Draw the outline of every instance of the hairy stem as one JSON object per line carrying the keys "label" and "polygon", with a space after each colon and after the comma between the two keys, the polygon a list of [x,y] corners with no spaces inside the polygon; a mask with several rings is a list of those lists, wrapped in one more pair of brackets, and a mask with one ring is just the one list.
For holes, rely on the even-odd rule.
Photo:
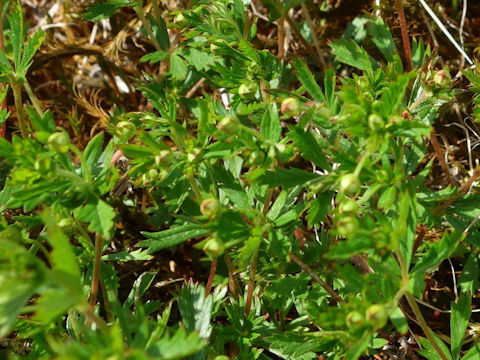
{"label": "hairy stem", "polygon": [[153,43],[156,50],[161,50],[161,47],[153,33],[153,32],[150,21],[147,18],[143,8],[143,4],[134,7],[134,9],[138,17],[142,23],[148,35],[148,36]]}
{"label": "hairy stem", "polygon": [[37,98],[33,92],[26,78],[23,84],[26,91],[37,113],[42,117],[44,116],[44,113]]}
{"label": "hairy stem", "polygon": [[278,34],[278,56],[279,60],[283,60],[285,56],[285,34],[284,19],[285,18],[281,17],[277,20]]}
{"label": "hairy stem", "polygon": [[21,133],[22,138],[26,138],[29,133],[26,119],[24,111],[23,106],[21,91],[21,85],[17,81],[13,75],[10,75],[9,78],[11,87],[12,87],[17,115],[19,128]]}
{"label": "hairy stem", "polygon": [[445,175],[450,186],[453,187],[455,186],[455,183],[445,161],[443,152],[439,144],[435,134],[433,130],[430,135],[430,140],[434,149],[437,158]]}

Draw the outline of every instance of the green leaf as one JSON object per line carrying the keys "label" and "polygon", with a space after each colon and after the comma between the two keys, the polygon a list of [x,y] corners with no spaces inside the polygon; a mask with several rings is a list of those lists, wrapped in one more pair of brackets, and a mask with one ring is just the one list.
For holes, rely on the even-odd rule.
{"label": "green leaf", "polygon": [[90,140],[86,147],[84,151],[83,156],[88,168],[92,170],[96,164],[103,150],[103,141],[104,137],[102,133],[98,133],[94,138]]}
{"label": "green leaf", "polygon": [[196,332],[193,332],[187,335],[185,328],[178,328],[172,337],[165,336],[148,348],[147,352],[151,357],[162,360],[167,360],[184,359],[191,355],[196,353],[202,349],[206,345],[206,341],[200,338]]}
{"label": "green leaf", "polygon": [[466,263],[463,268],[460,276],[458,281],[458,285],[463,293],[476,293],[478,286],[479,273],[478,272],[478,255],[474,253],[471,253],[468,258]]}
{"label": "green leaf", "polygon": [[215,64],[215,56],[209,52],[197,49],[198,48],[187,47],[178,52],[183,56],[191,66],[192,66],[198,71],[208,71],[211,67],[211,66]]}
{"label": "green leaf", "polygon": [[149,288],[158,272],[154,271],[151,271],[149,272],[144,272],[136,279],[128,296],[124,303],[124,307],[127,308],[131,307],[135,302],[139,302],[140,298],[144,295]]}
{"label": "green leaf", "polygon": [[270,187],[275,187],[280,186],[285,188],[292,187],[298,185],[303,185],[310,181],[319,177],[320,176],[312,172],[308,172],[300,169],[294,168],[287,169],[283,168],[279,168],[274,171],[267,171],[256,180],[262,185],[267,185]]}
{"label": "green leaf", "polygon": [[205,297],[205,290],[203,286],[199,285],[194,285],[193,283],[189,283],[181,289],[177,298],[177,303],[182,319],[187,331],[191,332],[196,331],[199,335],[200,338],[206,339],[210,336],[211,330],[210,321],[213,303],[212,295]]}
{"label": "green leaf", "polygon": [[32,59],[42,44],[45,37],[45,33],[40,29],[35,32],[33,36],[29,37],[23,51],[23,55],[18,69],[16,69],[18,76],[24,77],[28,69],[31,65]]}
{"label": "green leaf", "polygon": [[143,235],[149,239],[139,242],[136,246],[143,247],[147,247],[149,255],[163,249],[178,245],[190,239],[207,235],[209,231],[196,224],[188,224],[179,226],[166,230],[158,232],[142,232]]}
{"label": "green leaf", "polygon": [[279,120],[277,107],[275,103],[268,105],[268,109],[265,113],[262,119],[260,131],[262,136],[266,139],[273,142],[277,142],[280,138],[282,130]]}
{"label": "green leaf", "polygon": [[459,296],[458,303],[452,302],[451,309],[450,325],[451,333],[451,347],[452,355],[453,359],[458,359],[459,357],[462,346],[462,343],[465,336],[465,332],[468,326],[470,318],[471,312],[471,298],[470,293]]}
{"label": "green leaf", "polygon": [[85,21],[90,21],[94,22],[99,21],[103,19],[109,18],[114,12],[122,7],[127,6],[131,6],[135,5],[135,2],[131,3],[130,1],[126,0],[110,0],[105,3],[99,3],[95,4],[87,9],[83,16]]}
{"label": "green leaf", "polygon": [[418,142],[421,142],[423,136],[428,137],[431,130],[431,126],[425,124],[410,120],[400,120],[391,125],[386,128],[391,134],[395,136],[408,137],[413,139]]}
{"label": "green leaf", "polygon": [[46,210],[41,213],[41,217],[46,226],[48,237],[48,241],[52,247],[49,259],[53,269],[59,272],[62,272],[69,275],[73,279],[77,281],[77,285],[81,288],[80,281],[80,270],[78,265],[77,258],[68,239],[64,234],[56,222],[54,216]]}
{"label": "green leaf", "polygon": [[37,132],[41,132],[52,133],[56,131],[54,122],[52,114],[50,111],[46,111],[42,118],[36,111],[33,107],[27,105],[26,110],[29,116],[29,119],[33,127]]}
{"label": "green leaf", "polygon": [[114,253],[105,255],[102,256],[102,260],[105,261],[114,261],[118,262],[135,261],[145,261],[150,260],[153,258],[152,256],[147,254],[147,251],[140,249],[136,249],[138,250],[132,251],[125,250],[118,252]]}
{"label": "green leaf", "polygon": [[381,17],[376,17],[373,19],[371,19],[367,28],[371,35],[374,43],[388,62],[394,62],[395,60],[394,55],[398,55],[394,40],[389,29],[388,25],[386,25]]}
{"label": "green leaf", "polygon": [[173,79],[178,80],[183,80],[186,78],[188,69],[183,59],[174,53],[170,55],[170,72],[169,72]]}
{"label": "green leaf", "polygon": [[322,102],[326,102],[325,97],[320,87],[315,80],[312,74],[305,63],[299,58],[292,58],[292,64],[296,71],[297,76],[299,80],[305,88],[315,101]]}
{"label": "green leaf", "polygon": [[[428,339],[419,336],[418,340],[420,344],[424,347],[424,349],[418,350],[418,354],[425,357],[429,360],[441,360],[441,358],[433,346]],[[433,336],[437,344],[441,350],[448,360],[452,360],[452,357],[445,343],[432,332],[432,336]]]}
{"label": "green leaf", "polygon": [[113,220],[116,215],[116,213],[112,207],[108,204],[102,200],[98,199],[94,199],[81,208],[77,208],[74,213],[76,218],[80,221],[84,222],[89,223],[88,230],[90,231],[99,233],[103,239],[111,239],[111,231],[114,225],[114,221]]}
{"label": "green leaf", "polygon": [[154,52],[143,56],[143,57],[140,58],[140,62],[149,62],[153,64],[160,62],[166,59],[170,54],[167,52],[162,50],[158,50]]}
{"label": "green leaf", "polygon": [[317,194],[316,198],[312,199],[309,203],[310,207],[306,216],[307,223],[310,228],[314,226],[318,225],[325,220],[325,217],[331,207],[331,200],[334,194],[333,192],[326,192]]}
{"label": "green leaf", "polygon": [[477,344],[469,350],[462,358],[462,360],[480,360],[480,344]]}
{"label": "green leaf", "polygon": [[0,137],[0,157],[9,157],[12,153],[14,151],[14,147],[12,145],[9,141],[2,137]]}
{"label": "green leaf", "polygon": [[13,54],[13,60],[14,66],[17,72],[21,67],[21,63],[22,47],[24,39],[23,19],[21,6],[19,1],[14,1],[12,5],[10,14],[8,17],[8,19],[10,26],[9,38],[12,46]]}
{"label": "green leaf", "polygon": [[408,330],[408,323],[405,317],[405,316],[401,310],[397,305],[390,314],[389,316],[392,323],[394,325],[398,332],[402,333],[400,334],[405,334]]}
{"label": "green leaf", "polygon": [[415,276],[415,274],[422,274],[429,269],[437,266],[451,254],[455,249],[457,244],[464,235],[460,232],[455,231],[451,233],[445,233],[442,237],[440,241],[431,245],[424,256],[416,263],[411,272],[412,276]]}
{"label": "green leaf", "polygon": [[401,105],[405,98],[405,93],[408,85],[411,78],[414,73],[412,73],[400,75],[395,81],[391,82],[388,86],[384,88],[380,99],[382,103],[381,113],[384,119],[388,119],[393,115],[398,113],[400,105]]}
{"label": "green leaf", "polygon": [[337,39],[339,40],[335,40],[329,45],[332,49],[333,54],[335,55],[337,60],[353,67],[367,72],[368,74],[373,75],[373,70],[372,63],[376,63],[368,55],[366,51],[362,48],[353,40]]}
{"label": "green leaf", "polygon": [[293,138],[295,147],[299,149],[304,157],[308,160],[312,161],[316,165],[322,169],[331,170],[331,166],[327,159],[323,153],[323,150],[326,146],[326,141],[322,139],[318,136],[314,136],[310,130],[304,130],[299,127],[291,128],[290,136]]}

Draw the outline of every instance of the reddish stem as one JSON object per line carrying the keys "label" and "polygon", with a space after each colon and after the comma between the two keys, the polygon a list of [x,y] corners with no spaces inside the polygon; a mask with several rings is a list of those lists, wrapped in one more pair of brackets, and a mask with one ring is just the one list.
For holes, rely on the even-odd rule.
{"label": "reddish stem", "polygon": [[455,183],[453,179],[446,163],[444,159],[444,154],[433,131],[430,135],[430,140],[434,149],[437,158],[442,168],[442,169],[446,176],[448,182],[451,187],[455,187]]}
{"label": "reddish stem", "polygon": [[413,66],[410,47],[409,39],[406,21],[403,5],[403,0],[396,0],[396,5],[398,13],[403,44],[406,62],[406,68],[407,72],[412,70]]}
{"label": "reddish stem", "polygon": [[212,288],[212,286],[215,274],[216,274],[217,263],[217,259],[213,259],[211,262],[211,265],[209,275],[206,286],[205,291],[205,297],[207,297],[209,295]]}

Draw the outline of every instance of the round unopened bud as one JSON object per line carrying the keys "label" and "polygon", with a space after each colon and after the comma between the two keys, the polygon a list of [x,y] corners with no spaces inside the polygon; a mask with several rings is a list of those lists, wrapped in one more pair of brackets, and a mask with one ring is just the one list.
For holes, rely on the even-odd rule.
{"label": "round unopened bud", "polygon": [[250,165],[259,165],[264,161],[265,157],[264,153],[260,151],[256,150],[252,152],[251,153],[249,157],[249,161],[248,161]]}
{"label": "round unopened bud", "polygon": [[136,133],[136,126],[132,123],[128,121],[121,121],[116,125],[115,130],[116,133],[119,138],[125,141],[127,141],[131,139]]}
{"label": "round unopened bud", "polygon": [[67,132],[58,132],[51,134],[48,138],[48,142],[47,142],[51,149],[56,151],[60,153],[64,153],[68,152],[70,145],[70,140],[69,136]]}
{"label": "round unopened bud", "polygon": [[353,327],[356,326],[361,325],[364,320],[364,318],[360,312],[358,311],[352,311],[348,313],[346,318],[346,322],[349,327]]}
{"label": "round unopened bud", "polygon": [[384,121],[382,117],[376,114],[370,114],[368,118],[368,125],[371,131],[377,131],[383,128],[384,126]]}
{"label": "round unopened bud", "polygon": [[242,97],[245,98],[250,99],[254,98],[258,88],[257,84],[256,84],[252,82],[250,83],[245,83],[241,84],[238,90],[238,94]]}
{"label": "round unopened bud", "polygon": [[233,134],[237,131],[239,127],[239,123],[237,119],[231,116],[225,116],[227,117],[223,117],[218,123],[217,126],[218,130],[223,131],[229,134]]}
{"label": "round unopened bud", "polygon": [[212,197],[213,198],[210,198],[204,199],[200,205],[200,210],[202,214],[203,215],[211,219],[215,217],[220,209],[221,205],[217,199]]}
{"label": "round unopened bud", "polygon": [[344,237],[347,237],[355,235],[357,233],[359,225],[358,219],[352,216],[344,216],[338,221],[337,226],[337,230],[338,234]]}
{"label": "round unopened bud", "polygon": [[157,166],[166,166],[171,164],[172,159],[172,155],[170,151],[166,150],[161,150],[158,155],[155,156],[155,162]]}
{"label": "round unopened bud", "polygon": [[225,249],[225,245],[222,240],[216,237],[215,237],[208,239],[203,248],[203,251],[208,255],[213,258],[217,258],[221,255],[222,255]]}
{"label": "round unopened bud", "polygon": [[353,199],[349,198],[345,198],[340,202],[339,207],[339,212],[343,214],[354,213],[358,210],[359,206],[358,205]]}
{"label": "round unopened bud", "polygon": [[435,85],[440,87],[445,88],[449,87],[451,83],[451,76],[449,72],[443,69],[436,72],[433,78],[433,81]]}
{"label": "round unopened bud", "polygon": [[365,317],[366,319],[369,323],[377,328],[381,328],[386,325],[388,318],[388,314],[386,309],[384,305],[382,304],[374,304],[369,307],[366,311]]}
{"label": "round unopened bud", "polygon": [[350,173],[351,174],[346,174],[340,177],[340,191],[344,193],[345,195],[349,195],[354,194],[358,192],[360,188],[360,181],[357,175]]}
{"label": "round unopened bud", "polygon": [[282,101],[280,109],[283,114],[290,116],[296,116],[300,114],[301,110],[301,104],[299,100],[293,97],[288,97],[290,98],[287,98]]}

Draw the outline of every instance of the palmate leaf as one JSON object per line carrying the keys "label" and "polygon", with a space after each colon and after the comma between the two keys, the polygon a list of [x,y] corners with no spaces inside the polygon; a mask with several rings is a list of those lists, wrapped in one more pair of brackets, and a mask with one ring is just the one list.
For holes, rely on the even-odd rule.
{"label": "palmate leaf", "polygon": [[199,338],[198,334],[194,332],[187,334],[184,328],[179,328],[172,337],[165,336],[148,348],[147,353],[153,358],[161,360],[167,360],[184,359],[188,356],[196,353],[202,349],[206,345],[206,341]]}
{"label": "palmate leaf", "polygon": [[148,253],[151,254],[166,248],[178,245],[190,239],[207,235],[209,230],[202,228],[201,225],[195,224],[188,224],[179,226],[166,230],[158,232],[142,232],[143,235],[149,239],[138,243],[137,246],[148,248]]}
{"label": "palmate leaf", "polygon": [[282,130],[279,120],[278,116],[278,112],[276,104],[269,104],[268,109],[265,113],[262,119],[260,132],[262,136],[266,139],[273,142],[277,142],[280,138]]}
{"label": "palmate leaf", "polygon": [[108,204],[102,200],[96,198],[93,199],[82,208],[77,208],[74,213],[76,218],[80,221],[84,222],[89,223],[88,230],[94,232],[101,234],[102,238],[107,239],[111,238],[111,231],[114,225],[114,221],[113,220],[116,215],[116,213],[112,207]]}
{"label": "palmate leaf", "polygon": [[210,320],[213,302],[212,296],[205,297],[205,287],[196,285],[189,283],[181,289],[178,295],[177,300],[178,306],[182,319],[187,331],[191,332],[195,331],[198,332],[200,338],[207,338],[210,336],[211,330]]}

